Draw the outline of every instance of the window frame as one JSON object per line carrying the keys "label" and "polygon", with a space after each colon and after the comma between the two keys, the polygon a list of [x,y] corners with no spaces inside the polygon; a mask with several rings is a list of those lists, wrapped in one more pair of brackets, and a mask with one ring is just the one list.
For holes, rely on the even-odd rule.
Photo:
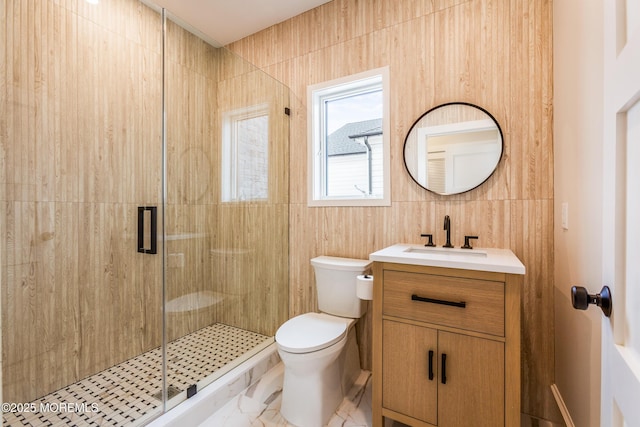
{"label": "window frame", "polygon": [[[312,207],[333,206],[391,206],[390,188],[390,140],[389,75],[388,67],[382,67],[321,83],[308,86],[308,164],[308,206]],[[326,124],[324,102],[333,98],[340,98],[349,94],[364,93],[371,90],[374,85],[380,85],[382,92],[383,106],[382,129],[382,154],[383,192],[382,197],[361,196],[337,197],[323,196],[326,186]]]}
{"label": "window frame", "polygon": [[[266,116],[268,125],[267,132],[269,132],[270,108],[268,103],[263,103],[224,112],[222,116],[222,142],[221,181],[221,191],[220,195],[221,203],[257,203],[268,202],[269,198],[269,191],[268,182],[270,173],[267,168],[267,197],[255,198],[240,199],[238,193],[238,164],[239,160],[238,149],[239,145],[237,127],[240,121]],[[267,146],[267,165],[269,153],[269,146]],[[269,141],[269,134],[267,138]]]}

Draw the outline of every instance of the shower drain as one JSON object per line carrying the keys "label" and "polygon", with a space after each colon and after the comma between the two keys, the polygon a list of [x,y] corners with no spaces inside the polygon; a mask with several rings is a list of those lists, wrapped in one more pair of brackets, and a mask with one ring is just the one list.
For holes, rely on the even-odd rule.
{"label": "shower drain", "polygon": [[[174,386],[170,385],[167,390],[167,399],[171,399],[173,397],[177,395],[181,392],[181,390]],[[154,398],[158,400],[162,400],[162,390],[160,390],[152,395]]]}

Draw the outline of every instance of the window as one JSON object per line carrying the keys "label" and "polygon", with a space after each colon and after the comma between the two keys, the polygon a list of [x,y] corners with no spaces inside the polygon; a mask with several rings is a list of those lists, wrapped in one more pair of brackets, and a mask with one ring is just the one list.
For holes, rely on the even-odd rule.
{"label": "window", "polygon": [[309,87],[310,122],[309,149],[309,206],[390,206],[389,151],[389,131],[388,96],[386,92],[388,85],[388,68],[382,68]]}
{"label": "window", "polygon": [[268,105],[260,105],[227,112],[223,115],[222,138],[222,202],[248,201],[266,201],[268,197],[268,175],[269,127]]}

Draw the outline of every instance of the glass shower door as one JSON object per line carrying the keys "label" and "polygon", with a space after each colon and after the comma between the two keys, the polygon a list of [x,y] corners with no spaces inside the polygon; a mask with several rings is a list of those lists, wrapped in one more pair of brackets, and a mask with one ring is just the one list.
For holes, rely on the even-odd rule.
{"label": "glass shower door", "polygon": [[165,326],[167,346],[167,381],[170,394],[168,409],[201,389],[252,355],[270,345],[277,329],[288,317],[288,255],[289,117],[285,111],[289,106],[289,88],[228,50],[205,40],[194,30],[185,28],[169,15],[166,22],[165,43],[166,170],[165,239]]}
{"label": "glass shower door", "polygon": [[[138,252],[138,207],[162,206],[162,103],[162,23],[160,14],[135,0],[90,2],[60,2],[52,0],[4,0],[0,6],[0,27],[3,31],[0,96],[0,223],[2,362],[2,391],[0,401],[16,404],[3,414],[3,422],[12,425],[55,423],[80,426],[99,420],[108,426],[134,423],[162,410],[162,401],[154,397],[162,388],[162,242],[157,256]],[[144,229],[143,242],[150,243],[150,229]]]}

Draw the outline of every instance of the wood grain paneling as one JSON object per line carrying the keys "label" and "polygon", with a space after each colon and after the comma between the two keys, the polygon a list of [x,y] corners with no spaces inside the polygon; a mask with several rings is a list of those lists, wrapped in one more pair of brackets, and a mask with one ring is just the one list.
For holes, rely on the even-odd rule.
{"label": "wood grain paneling", "polygon": [[[433,233],[437,244],[443,244],[442,220],[445,214],[451,215],[453,243],[460,246],[466,233],[480,235],[477,246],[511,248],[527,267],[522,299],[522,372],[522,411],[543,418],[559,420],[548,386],[553,382],[553,285],[553,207],[551,6],[549,1],[499,0],[385,1],[336,0],[229,45],[231,49],[289,85],[298,104],[292,115],[290,163],[291,182],[290,231],[290,316],[316,309],[315,285],[310,257],[328,255],[367,258],[370,253],[397,242],[420,243],[420,233]],[[307,85],[386,65],[390,71],[392,205],[388,207],[307,208],[306,131]],[[428,193],[413,182],[404,169],[401,149],[407,131],[421,114],[439,104],[461,100],[482,106],[494,116],[504,132],[505,152],[496,173],[483,185],[467,193],[446,197]],[[371,367],[370,340],[361,341],[363,367]],[[370,328],[369,313],[361,323]]]}

